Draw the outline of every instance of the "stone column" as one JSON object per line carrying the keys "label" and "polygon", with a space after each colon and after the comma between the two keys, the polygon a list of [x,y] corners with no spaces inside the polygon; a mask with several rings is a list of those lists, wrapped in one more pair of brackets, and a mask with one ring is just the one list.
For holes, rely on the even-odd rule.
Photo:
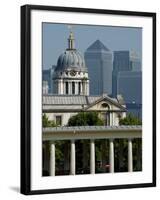
{"label": "stone column", "polygon": [[76,157],[75,144],[75,140],[71,140],[71,147],[70,162],[70,175],[75,175],[76,161]]}
{"label": "stone column", "polygon": [[78,92],[78,82],[75,82],[75,93],[77,96]]}
{"label": "stone column", "polygon": [[52,141],[50,143],[50,176],[55,176],[55,143],[56,142]]}
{"label": "stone column", "polygon": [[69,82],[68,83],[69,91],[68,89],[70,96],[72,93],[72,84],[73,83]]}
{"label": "stone column", "polygon": [[61,78],[59,81],[58,79],[58,94],[63,94],[63,82]]}
{"label": "stone column", "polygon": [[93,139],[91,139],[90,142],[90,174],[95,174],[95,143]]}
{"label": "stone column", "polygon": [[110,169],[109,167],[110,171],[109,169],[110,173],[114,173],[114,141],[115,140],[111,139],[109,141],[109,159]]}
{"label": "stone column", "polygon": [[89,95],[89,80],[87,80],[87,95]]}
{"label": "stone column", "polygon": [[132,139],[129,138],[128,141],[128,172],[132,172],[133,170],[133,160],[132,147]]}

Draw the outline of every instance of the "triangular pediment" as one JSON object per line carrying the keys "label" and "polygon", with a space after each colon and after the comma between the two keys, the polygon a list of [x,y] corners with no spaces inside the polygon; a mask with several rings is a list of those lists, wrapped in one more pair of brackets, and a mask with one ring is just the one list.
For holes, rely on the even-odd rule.
{"label": "triangular pediment", "polygon": [[101,97],[95,101],[88,105],[89,106],[85,109],[88,110],[92,110],[97,111],[95,110],[102,111],[104,110],[105,111],[107,110],[114,111],[118,110],[116,111],[126,111],[125,106],[122,105],[117,102],[119,101],[113,100],[115,99],[108,97],[110,96],[105,96],[103,97],[103,96]]}

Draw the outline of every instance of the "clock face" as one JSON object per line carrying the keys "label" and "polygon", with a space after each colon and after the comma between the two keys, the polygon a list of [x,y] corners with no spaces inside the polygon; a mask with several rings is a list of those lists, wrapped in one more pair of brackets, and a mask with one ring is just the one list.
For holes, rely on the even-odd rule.
{"label": "clock face", "polygon": [[71,73],[70,74],[71,76],[75,76],[76,74],[77,73],[73,70],[69,72]]}

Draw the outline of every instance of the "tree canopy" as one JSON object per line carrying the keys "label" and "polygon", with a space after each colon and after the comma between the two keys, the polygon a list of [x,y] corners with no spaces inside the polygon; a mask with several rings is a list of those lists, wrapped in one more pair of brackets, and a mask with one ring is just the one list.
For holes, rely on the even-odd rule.
{"label": "tree canopy", "polygon": [[81,112],[76,115],[71,117],[68,122],[68,126],[94,126],[92,125],[99,126],[104,125],[103,121],[100,119],[97,112]]}
{"label": "tree canopy", "polygon": [[44,113],[42,117],[42,124],[44,128],[47,127],[56,127],[56,123],[52,120],[49,120],[46,114]]}
{"label": "tree canopy", "polygon": [[136,117],[130,113],[125,117],[126,118],[120,119],[119,124],[120,125],[142,125],[142,121],[137,117]]}

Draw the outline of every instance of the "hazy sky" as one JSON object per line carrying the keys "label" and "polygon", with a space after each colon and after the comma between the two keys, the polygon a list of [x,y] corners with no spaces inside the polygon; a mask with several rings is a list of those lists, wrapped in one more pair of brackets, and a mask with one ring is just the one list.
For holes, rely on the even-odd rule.
{"label": "hazy sky", "polygon": [[[94,42],[98,39],[108,48],[112,51],[119,50],[134,50],[139,54],[140,58],[142,54],[142,29],[140,28],[117,27],[105,26],[99,26],[79,25],[75,25],[73,26],[73,30],[75,37],[75,46],[80,52],[84,54],[85,50]],[[57,60],[60,54],[67,48],[68,42],[69,30],[67,24],[44,23],[43,23],[42,27],[43,35],[42,33],[43,45],[43,54],[42,52],[43,60],[43,68],[47,69],[51,67],[52,65],[56,65],[57,64]]]}

